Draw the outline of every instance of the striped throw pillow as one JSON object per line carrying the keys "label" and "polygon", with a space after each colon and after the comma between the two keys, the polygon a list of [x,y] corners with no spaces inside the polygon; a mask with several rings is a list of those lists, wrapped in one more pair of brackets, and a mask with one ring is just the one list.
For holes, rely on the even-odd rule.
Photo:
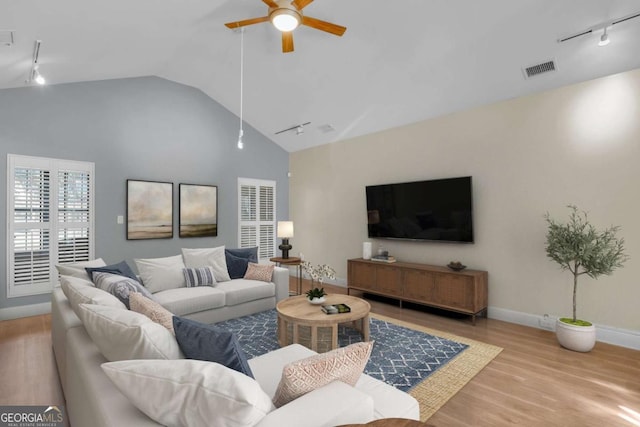
{"label": "striped throw pillow", "polygon": [[206,286],[212,286],[217,283],[215,279],[213,269],[210,267],[200,267],[196,268],[184,268],[183,272],[185,279],[186,285],[187,287]]}

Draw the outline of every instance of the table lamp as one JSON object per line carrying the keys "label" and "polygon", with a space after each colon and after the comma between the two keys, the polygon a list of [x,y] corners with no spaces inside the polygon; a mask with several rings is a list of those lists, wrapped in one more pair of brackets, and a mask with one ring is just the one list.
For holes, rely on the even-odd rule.
{"label": "table lamp", "polygon": [[289,238],[292,238],[294,235],[294,226],[292,221],[278,221],[277,226],[277,237],[282,239],[282,244],[278,247],[282,252],[282,259],[289,259],[289,251],[293,248],[289,243]]}

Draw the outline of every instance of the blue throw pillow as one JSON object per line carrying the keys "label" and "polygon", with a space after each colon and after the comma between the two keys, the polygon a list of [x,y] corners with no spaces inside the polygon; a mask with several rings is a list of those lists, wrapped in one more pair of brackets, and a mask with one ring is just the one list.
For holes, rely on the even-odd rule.
{"label": "blue throw pillow", "polygon": [[225,254],[228,272],[231,279],[243,278],[246,272],[247,268],[249,262],[258,263],[258,247],[253,247],[250,248],[225,249]]}
{"label": "blue throw pillow", "polygon": [[93,282],[93,272],[104,272],[112,274],[115,274],[131,278],[132,279],[138,281],[137,277],[128,264],[124,260],[119,263],[102,267],[86,267],[85,269],[87,273]]}
{"label": "blue throw pillow", "polygon": [[238,257],[228,253],[226,253],[225,256],[226,258],[227,268],[230,278],[233,279],[243,278],[246,273],[248,267],[249,259],[245,258]]}
{"label": "blue throw pillow", "polygon": [[173,316],[173,322],[175,335],[180,348],[184,354],[186,358],[207,361],[215,362],[254,378],[244,353],[239,344],[235,335],[231,331],[214,326],[205,324],[181,317]]}

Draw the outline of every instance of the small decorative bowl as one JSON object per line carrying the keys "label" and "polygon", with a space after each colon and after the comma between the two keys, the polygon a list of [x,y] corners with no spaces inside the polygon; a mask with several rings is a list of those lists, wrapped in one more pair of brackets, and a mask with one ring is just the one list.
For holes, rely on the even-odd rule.
{"label": "small decorative bowl", "polygon": [[466,267],[465,265],[459,264],[454,264],[450,263],[446,266],[449,268],[455,271],[461,271],[465,269]]}
{"label": "small decorative bowl", "polygon": [[307,298],[310,303],[316,305],[318,305],[323,303],[327,300],[326,299],[323,295],[323,297],[317,298],[318,297],[311,299]]}

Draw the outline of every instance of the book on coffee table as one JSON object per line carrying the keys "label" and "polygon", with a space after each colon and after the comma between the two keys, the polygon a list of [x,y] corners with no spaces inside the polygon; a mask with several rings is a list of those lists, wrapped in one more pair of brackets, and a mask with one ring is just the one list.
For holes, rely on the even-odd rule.
{"label": "book on coffee table", "polygon": [[351,310],[349,306],[345,304],[341,303],[338,304],[324,305],[321,307],[323,312],[327,314],[333,314],[346,313],[351,312]]}

